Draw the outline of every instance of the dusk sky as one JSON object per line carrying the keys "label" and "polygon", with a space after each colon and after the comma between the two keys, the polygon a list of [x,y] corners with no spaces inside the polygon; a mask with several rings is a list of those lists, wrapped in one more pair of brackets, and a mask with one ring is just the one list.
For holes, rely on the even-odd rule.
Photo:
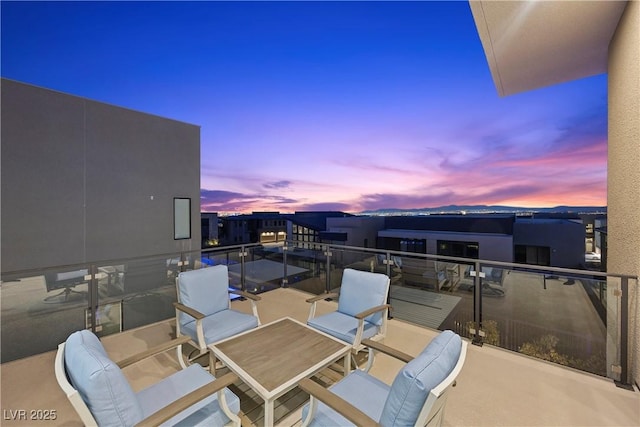
{"label": "dusk sky", "polygon": [[348,2],[1,2],[1,71],[3,77],[201,126],[201,211],[240,214],[253,211],[340,210],[353,213],[380,208],[408,209],[456,204],[494,204],[531,207],[606,205],[607,115],[607,75],[601,75],[503,98],[497,95],[467,1]]}

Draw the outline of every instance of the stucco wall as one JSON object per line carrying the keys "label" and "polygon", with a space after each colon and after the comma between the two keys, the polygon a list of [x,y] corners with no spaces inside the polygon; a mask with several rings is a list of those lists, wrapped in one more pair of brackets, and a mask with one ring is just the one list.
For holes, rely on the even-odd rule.
{"label": "stucco wall", "polygon": [[585,260],[584,256],[585,242],[585,227],[583,224],[565,220],[528,220],[524,219],[515,221],[513,243],[515,245],[535,246],[550,247],[550,265],[554,267],[569,268],[581,268],[584,264]]}
{"label": "stucco wall", "polygon": [[[629,1],[609,47],[608,94],[609,113],[608,142],[608,249],[607,272],[640,276],[640,1]],[[640,329],[638,325],[640,317],[640,308],[637,282],[632,284],[629,325],[631,337],[631,368],[633,377],[636,383],[640,384]]]}
{"label": "stucco wall", "polygon": [[436,255],[438,250],[437,245],[438,240],[454,241],[461,242],[478,242],[479,246],[479,259],[506,262],[513,262],[513,236],[504,234],[443,232],[422,230],[381,230],[378,234],[379,237],[391,237],[413,239],[426,239],[426,253]]}
{"label": "stucco wall", "polygon": [[327,231],[334,232],[342,232],[347,233],[347,240],[343,245],[364,247],[365,240],[368,248],[376,248],[377,232],[384,227],[384,217],[331,217],[326,220],[326,224]]}
{"label": "stucco wall", "polygon": [[[158,254],[200,248],[200,128],[196,126],[13,81],[2,79],[1,128],[2,272],[43,267]],[[173,240],[173,197],[191,197],[192,238],[188,240]]]}

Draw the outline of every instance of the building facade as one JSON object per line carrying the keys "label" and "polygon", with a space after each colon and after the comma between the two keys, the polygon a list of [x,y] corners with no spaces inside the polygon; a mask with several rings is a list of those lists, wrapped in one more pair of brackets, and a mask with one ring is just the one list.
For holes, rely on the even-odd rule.
{"label": "building facade", "polygon": [[[31,269],[199,249],[201,240],[199,227],[200,209],[200,130],[198,126],[135,111],[2,78],[1,120],[2,124],[1,182],[2,222],[1,251],[3,272]],[[189,200],[189,234],[175,240],[174,198]]]}

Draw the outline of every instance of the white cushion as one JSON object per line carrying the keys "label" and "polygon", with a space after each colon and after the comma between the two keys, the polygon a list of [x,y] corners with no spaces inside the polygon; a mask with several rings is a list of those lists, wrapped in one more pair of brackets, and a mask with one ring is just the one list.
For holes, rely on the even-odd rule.
{"label": "white cushion", "polygon": [[[254,328],[258,326],[258,321],[255,316],[230,309],[208,315],[202,322],[205,339],[206,344],[210,344]],[[181,326],[181,333],[191,336],[194,341],[197,341],[196,322],[194,321]]]}
{"label": "white cushion", "polygon": [[[389,392],[389,386],[376,378],[359,370],[355,370],[346,377],[329,388],[330,391],[344,399],[376,421],[380,419],[381,413]],[[341,415],[322,403],[319,403],[315,416],[309,426],[320,427],[352,426],[353,424]],[[309,406],[308,404],[303,408],[302,415],[303,421],[308,414]]]}
{"label": "white cushion", "polygon": [[[386,304],[390,280],[388,276],[380,273],[374,273],[350,269],[344,269],[343,274],[338,305],[338,311],[349,315],[354,316],[368,309]],[[383,312],[378,312],[367,317],[366,320],[377,325],[381,325],[383,318]]]}
{"label": "white cushion", "polygon": [[119,367],[109,359],[99,339],[91,332],[87,330],[71,333],[65,344],[65,366],[72,385],[76,388],[97,422],[101,426],[132,426],[143,419],[143,412],[136,396]]}
{"label": "white cushion", "polygon": [[[319,316],[307,321],[308,325],[348,343],[353,344],[357,330],[358,320],[354,317],[336,311]],[[379,328],[374,324],[370,323],[364,320],[364,329],[362,339],[370,338],[376,334]]]}
{"label": "white cushion", "polygon": [[[185,395],[213,381],[216,378],[199,365],[195,364],[183,370],[179,371],[155,384],[140,391],[137,395],[145,417],[154,413]],[[162,426],[221,426],[227,424],[230,420],[220,408],[216,393],[202,400],[163,423]],[[240,409],[240,402],[236,395],[229,390],[225,388],[225,397],[228,406],[233,413],[237,414]]]}
{"label": "white cushion", "polygon": [[441,333],[429,343],[425,349],[415,358],[404,366],[395,378],[379,423],[385,426],[401,426],[414,425],[422,409],[431,390],[445,379],[452,371],[456,365],[461,353],[462,345],[460,336],[449,330]]}
{"label": "white cushion", "polygon": [[[229,308],[229,297],[228,292],[229,288],[228,269],[226,264],[178,273],[178,279],[179,301],[183,304],[194,309],[207,316]],[[195,319],[190,316],[180,312],[180,323],[185,324]]]}

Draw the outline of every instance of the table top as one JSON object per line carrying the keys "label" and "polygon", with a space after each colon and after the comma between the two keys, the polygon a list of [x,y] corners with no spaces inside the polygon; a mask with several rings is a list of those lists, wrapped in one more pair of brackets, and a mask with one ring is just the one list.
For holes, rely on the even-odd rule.
{"label": "table top", "polygon": [[300,379],[307,377],[349,353],[351,346],[328,335],[318,331],[294,319],[285,318],[278,320],[209,346],[218,359],[222,361],[245,382],[264,398],[272,398],[294,387]]}

